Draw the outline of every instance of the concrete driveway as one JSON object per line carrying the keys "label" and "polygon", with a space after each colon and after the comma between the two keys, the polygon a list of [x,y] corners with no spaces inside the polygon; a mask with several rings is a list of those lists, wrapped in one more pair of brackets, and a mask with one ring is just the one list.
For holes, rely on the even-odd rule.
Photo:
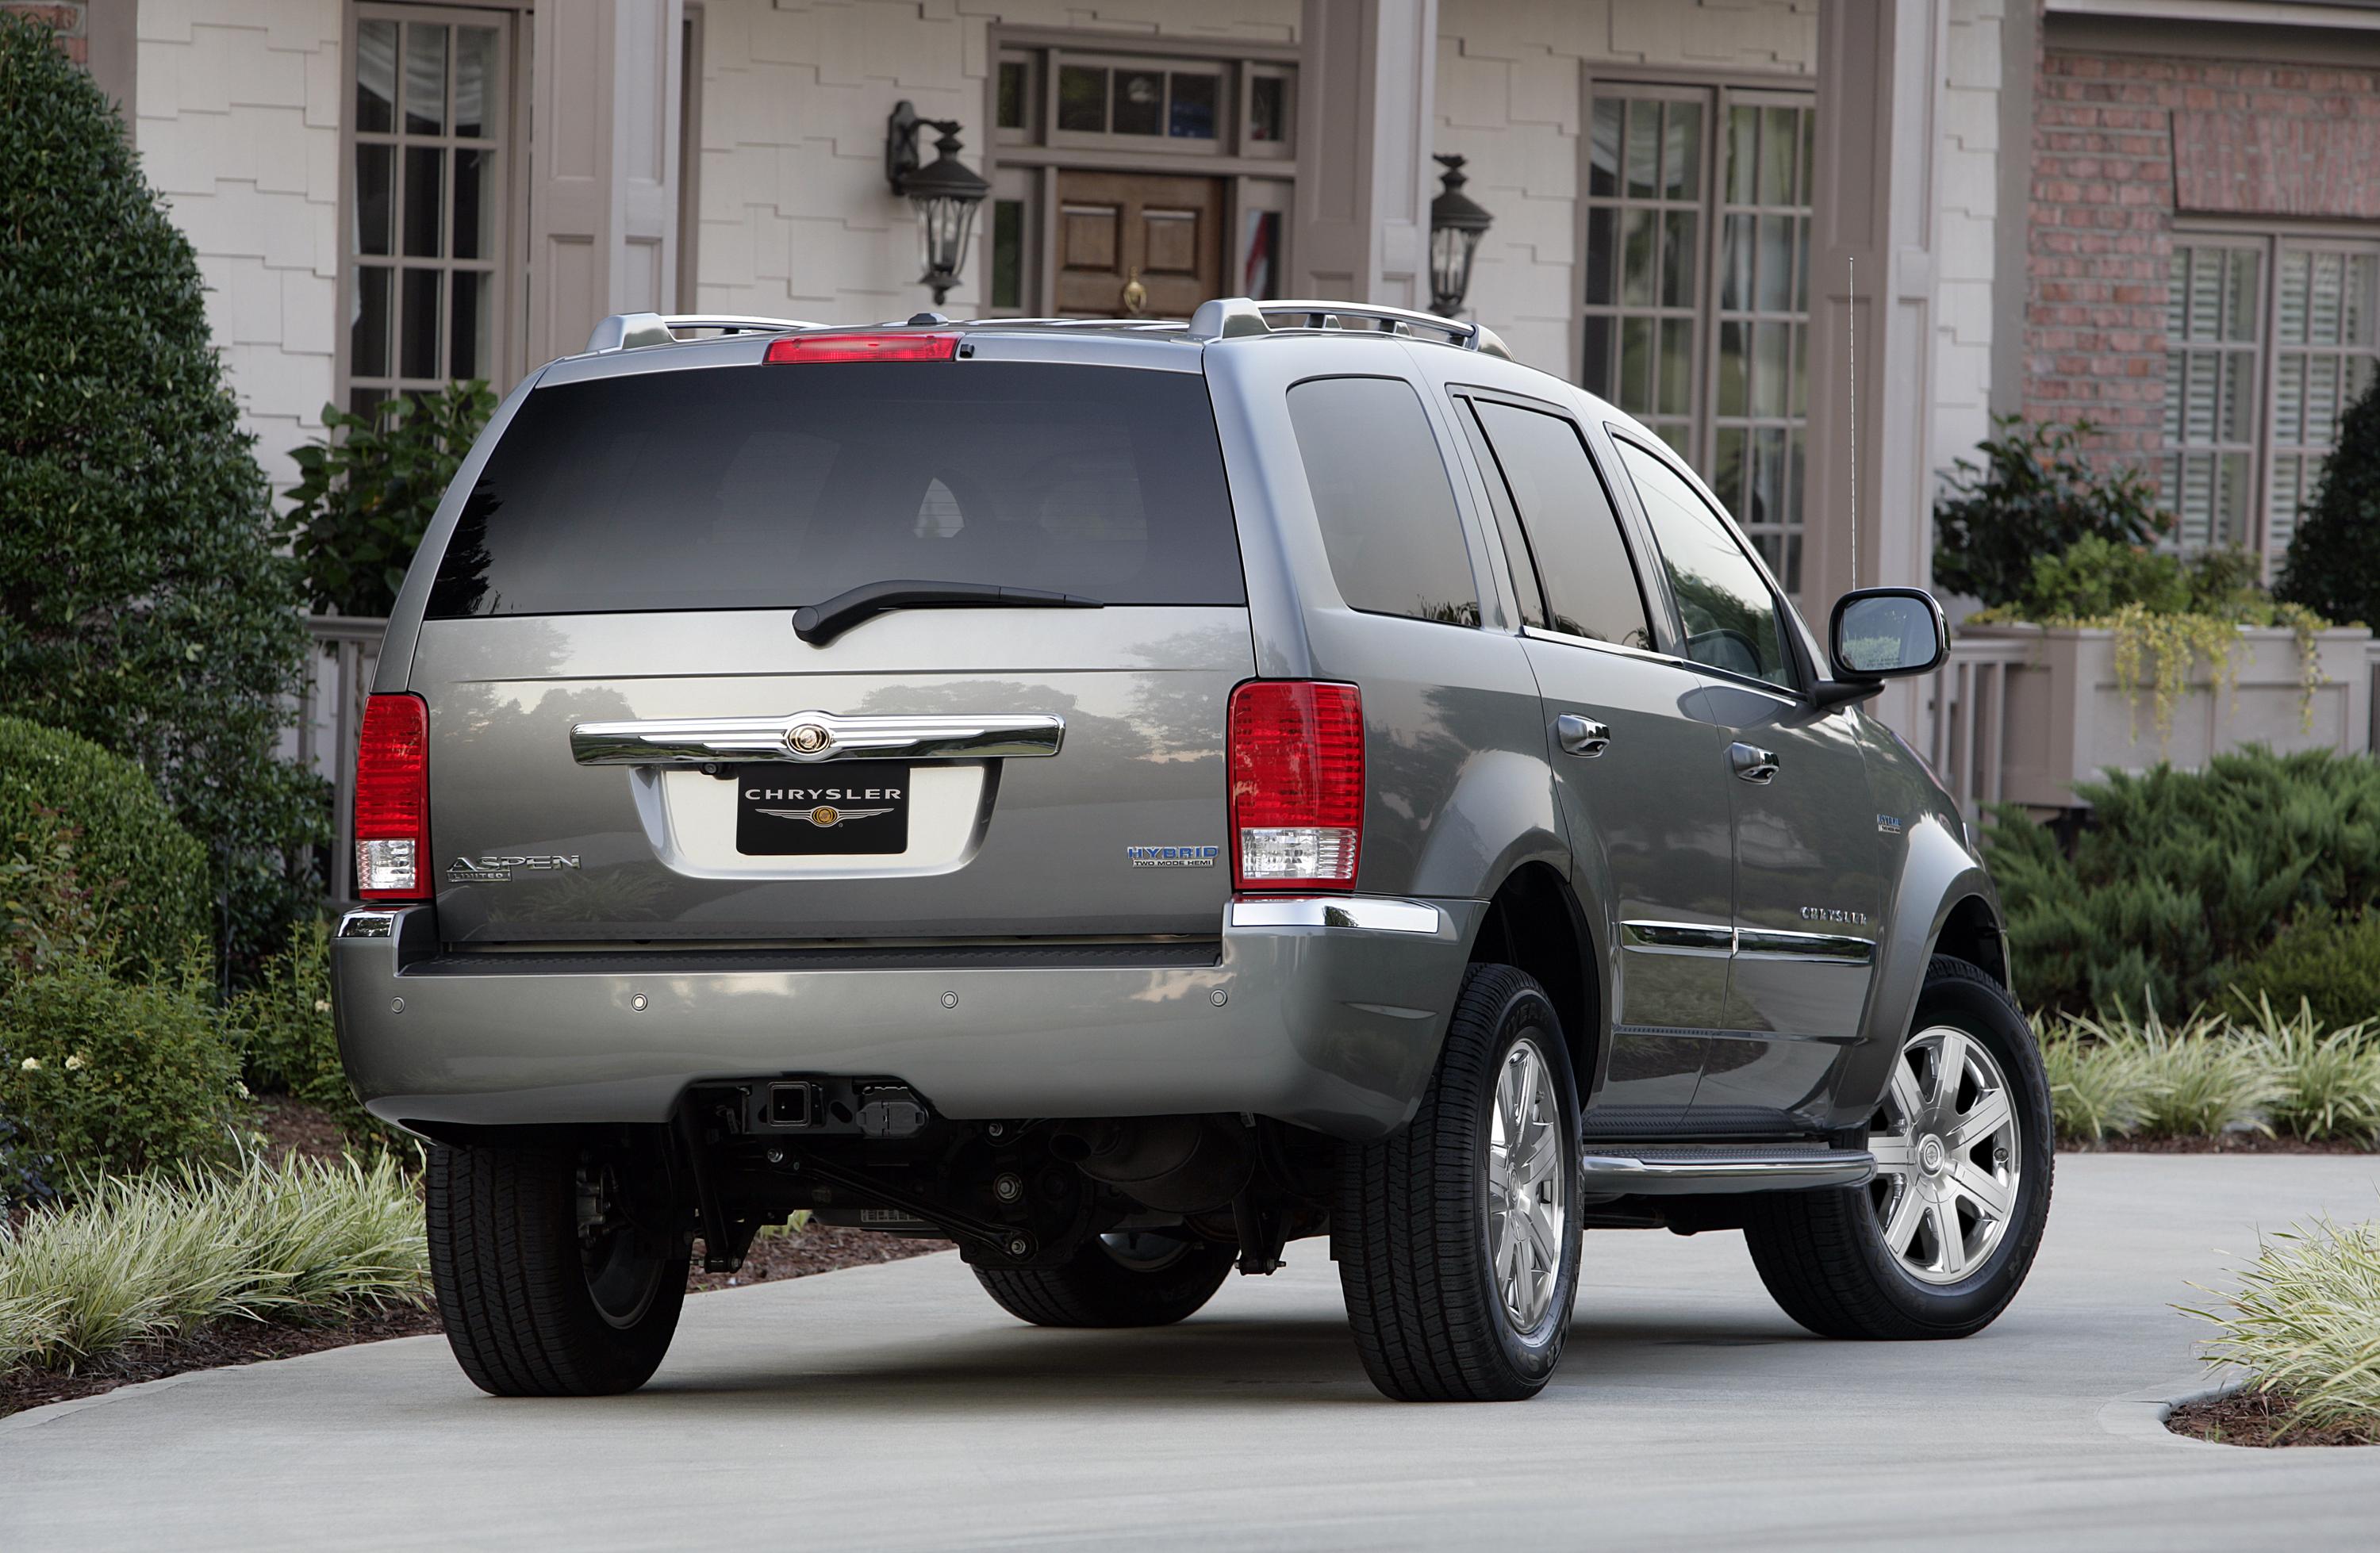
{"label": "concrete driveway", "polygon": [[0,1422],[0,1547],[213,1548],[741,1545],[849,1547],[983,1546],[1972,1547],[2372,1547],[2380,1535],[2380,1450],[2240,1450],[2124,1431],[2146,1412],[2110,1403],[2194,1388],[2193,1324],[2168,1307],[2291,1219],[2380,1213],[2380,1165],[2369,1159],[2095,1156],[2063,1159],[2048,1244],[2027,1291],[1992,1330],[1960,1344],[1849,1345],[1807,1339],[1769,1304],[1736,1236],[1593,1233],[1572,1347],[1554,1386],[1528,1405],[1427,1408],[1380,1401],[1359,1372],[1324,1251],[1303,1242],[1279,1277],[1232,1280],[1202,1316],[1170,1331],[1081,1334],[1032,1330],[999,1314],[952,1255],[694,1298],[669,1364],[641,1394],[592,1401],[497,1401],[468,1387],[437,1338],[402,1341],[164,1381]]}

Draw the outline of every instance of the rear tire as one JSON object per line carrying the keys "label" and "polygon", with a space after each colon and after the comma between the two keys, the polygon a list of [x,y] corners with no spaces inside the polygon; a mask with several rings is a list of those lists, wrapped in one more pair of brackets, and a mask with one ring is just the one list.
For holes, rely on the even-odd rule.
{"label": "rear tire", "polygon": [[425,1192],[428,1242],[434,1290],[450,1347],[469,1379],[498,1396],[585,1396],[630,1392],[651,1377],[671,1343],[686,1293],[689,1248],[669,1208],[667,1163],[659,1150],[585,1152],[437,1144],[430,1149]]}
{"label": "rear tire", "polygon": [[[2026,1278],[2046,1226],[2052,1188],[2054,1130],[2046,1079],[2033,1032],[2004,988],[1972,963],[1936,955],[1870,1135],[1881,1168],[1876,1182],[1856,1188],[1765,1195],[1746,1226],[1746,1243],[1764,1283],[1787,1315],[1817,1335],[1842,1339],[1899,1340],[1961,1338],[1988,1327],[2013,1298]],[[1945,1050],[1958,1051],[1949,1098],[1937,1102]],[[1952,1035],[1973,1047],[1945,1047]],[[1981,1130],[2002,1114],[2007,1123]]]}
{"label": "rear tire", "polygon": [[1388,1139],[1347,1148],[1331,1222],[1332,1247],[1359,1353],[1370,1379],[1390,1398],[1403,1401],[1516,1401],[1534,1396],[1548,1381],[1563,1348],[1579,1276],[1581,1184],[1575,1088],[1558,1015],[1537,982],[1510,966],[1473,966],[1459,998],[1431,1084],[1412,1123]]}
{"label": "rear tire", "polygon": [[977,1279],[1001,1307],[1019,1319],[1039,1326],[1083,1329],[1148,1328],[1177,1323],[1203,1307],[1231,1271],[1235,1255],[1231,1247],[1180,1241],[1158,1246],[1157,1237],[1135,1234],[1089,1237],[1063,1266],[1042,1268],[975,1268]]}

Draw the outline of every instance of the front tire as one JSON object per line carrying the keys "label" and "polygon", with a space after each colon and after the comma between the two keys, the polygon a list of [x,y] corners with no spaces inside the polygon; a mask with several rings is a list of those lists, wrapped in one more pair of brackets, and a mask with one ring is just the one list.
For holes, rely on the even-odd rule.
{"label": "front tire", "polygon": [[640,1387],[656,1371],[673,1338],[686,1292],[689,1246],[669,1206],[667,1161],[658,1149],[572,1151],[437,1144],[430,1149],[425,1192],[428,1242],[435,1292],[449,1344],[466,1375],[482,1389],[498,1396],[587,1396],[626,1392]]}
{"label": "front tire", "polygon": [[1387,1396],[1401,1401],[1517,1401],[1533,1396],[1547,1384],[1561,1353],[1579,1277],[1581,1186],[1575,1087],[1558,1016],[1539,984],[1511,966],[1473,966],[1460,995],[1433,1080],[1412,1123],[1388,1139],[1347,1148],[1331,1222],[1332,1250],[1360,1355],[1370,1379]]}
{"label": "front tire", "polygon": [[1201,1242],[1135,1232],[1089,1236],[1065,1265],[1044,1268],[975,1268],[978,1280],[1004,1311],[1030,1324],[1057,1328],[1097,1329],[1145,1328],[1176,1324],[1204,1306],[1232,1270],[1233,1249]]}
{"label": "front tire", "polygon": [[1773,1194],[1761,1201],[1745,1231],[1753,1260],[1767,1288],[1789,1316],[1821,1337],[1893,1340],[1960,1338],[1988,1327],[2022,1288],[2046,1227],[2052,1188],[2054,1130],[2046,1079],[2032,1031],[2005,989],[1977,966],[1951,956],[1935,957],[1869,1134],[1879,1173],[1868,1185],[1840,1190]]}

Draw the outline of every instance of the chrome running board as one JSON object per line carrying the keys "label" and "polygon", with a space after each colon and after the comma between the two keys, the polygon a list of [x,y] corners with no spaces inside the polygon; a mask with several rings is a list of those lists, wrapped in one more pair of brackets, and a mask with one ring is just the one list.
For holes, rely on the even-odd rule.
{"label": "chrome running board", "polygon": [[1850,1187],[1864,1184],[1874,1177],[1876,1167],[1873,1155],[1864,1150],[1840,1149],[1821,1144],[1772,1143],[1716,1145],[1590,1145],[1583,1156],[1585,1194],[1670,1195]]}

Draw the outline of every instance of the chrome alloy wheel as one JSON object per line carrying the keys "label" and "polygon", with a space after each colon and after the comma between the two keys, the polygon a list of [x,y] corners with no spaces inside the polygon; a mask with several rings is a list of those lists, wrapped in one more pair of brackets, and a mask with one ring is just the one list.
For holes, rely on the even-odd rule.
{"label": "chrome alloy wheel", "polygon": [[1993,1255],[2017,1211],[2022,1160],[2021,1134],[2007,1079],[1988,1048],[1966,1032],[1945,1025],[1919,1030],[1904,1043],[1867,1145],[1877,1162],[1877,1175],[1869,1189],[1886,1248],[1912,1280],[1928,1284],[1952,1284],[1971,1275]]}
{"label": "chrome alloy wheel", "polygon": [[1545,1316],[1560,1279],[1566,1215],[1563,1131],[1552,1073],[1536,1040],[1524,1036],[1507,1051],[1497,1083],[1487,1154],[1491,1268],[1500,1296],[1516,1331],[1532,1331]]}

